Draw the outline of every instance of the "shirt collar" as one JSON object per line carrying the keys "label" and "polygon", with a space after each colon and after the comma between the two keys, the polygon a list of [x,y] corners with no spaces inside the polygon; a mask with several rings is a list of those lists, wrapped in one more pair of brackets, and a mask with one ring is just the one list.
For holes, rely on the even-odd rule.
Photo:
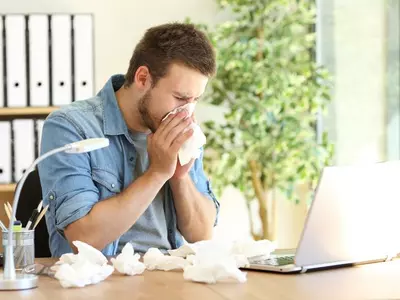
{"label": "shirt collar", "polygon": [[110,77],[102,89],[99,93],[99,95],[102,99],[103,107],[103,130],[106,135],[121,135],[123,134],[127,136],[129,135],[127,126],[120,109],[115,95],[115,91],[119,90],[123,85],[125,80],[123,75],[119,74]]}

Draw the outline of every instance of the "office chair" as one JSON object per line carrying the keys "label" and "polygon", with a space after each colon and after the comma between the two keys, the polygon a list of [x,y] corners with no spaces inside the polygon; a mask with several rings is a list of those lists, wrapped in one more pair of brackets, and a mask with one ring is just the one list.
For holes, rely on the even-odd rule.
{"label": "office chair", "polygon": [[[16,215],[16,219],[22,222],[23,226],[26,225],[33,211],[39,204],[42,199],[42,193],[39,174],[36,168],[28,176],[22,188],[19,201],[19,205],[17,209]],[[35,257],[39,258],[42,257],[51,257],[51,253],[49,247],[49,237],[45,221],[45,216],[41,221],[40,221],[35,229]]]}

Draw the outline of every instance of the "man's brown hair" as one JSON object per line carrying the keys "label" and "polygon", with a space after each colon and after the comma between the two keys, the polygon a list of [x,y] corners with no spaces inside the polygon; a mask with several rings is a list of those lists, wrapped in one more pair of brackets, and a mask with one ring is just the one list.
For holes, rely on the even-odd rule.
{"label": "man's brown hair", "polygon": [[214,75],[216,71],[215,52],[209,40],[204,33],[197,29],[191,24],[173,23],[169,23],[149,28],[136,47],[131,58],[128,70],[125,76],[125,86],[129,87],[134,81],[134,77],[137,70],[140,66],[147,66],[152,77],[152,85],[155,86],[159,79],[165,76],[171,63],[180,63],[200,72],[204,75],[210,77]]}

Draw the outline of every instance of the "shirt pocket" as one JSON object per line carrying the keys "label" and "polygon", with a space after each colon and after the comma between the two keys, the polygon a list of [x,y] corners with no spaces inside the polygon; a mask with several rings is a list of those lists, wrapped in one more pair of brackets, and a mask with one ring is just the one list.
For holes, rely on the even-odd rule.
{"label": "shirt pocket", "polygon": [[122,190],[122,182],[119,180],[117,175],[101,169],[92,169],[92,178],[95,184],[99,191],[100,195],[100,200],[102,200],[113,196],[121,192]]}

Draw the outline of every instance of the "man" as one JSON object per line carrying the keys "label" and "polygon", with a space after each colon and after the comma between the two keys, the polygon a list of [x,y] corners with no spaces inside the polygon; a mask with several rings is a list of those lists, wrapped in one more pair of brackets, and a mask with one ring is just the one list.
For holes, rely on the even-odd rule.
{"label": "man", "polygon": [[49,245],[53,257],[76,250],[71,242],[77,240],[87,243],[100,250],[106,255],[117,255],[127,242],[131,242],[136,252],[144,253],[152,246],[164,251],[182,246],[183,238],[189,242],[210,239],[217,219],[219,204],[215,198],[203,170],[202,153],[199,158],[182,167],[177,159],[180,146],[193,135],[191,130],[187,130],[194,118],[186,118],[186,111],[172,114],[162,121],[169,112],[182,105],[198,101],[205,89],[208,81],[215,73],[215,56],[212,46],[203,33],[188,24],[173,23],[150,28],[135,48],[126,75],[113,75],[99,93],[91,99],[75,102],[49,115],[43,127],[41,150],[42,154],[71,142],[89,138],[106,137],[110,142],[109,147],[83,154],[57,154],[40,163],[39,167],[44,203],[49,205],[46,221],[50,238]]}

